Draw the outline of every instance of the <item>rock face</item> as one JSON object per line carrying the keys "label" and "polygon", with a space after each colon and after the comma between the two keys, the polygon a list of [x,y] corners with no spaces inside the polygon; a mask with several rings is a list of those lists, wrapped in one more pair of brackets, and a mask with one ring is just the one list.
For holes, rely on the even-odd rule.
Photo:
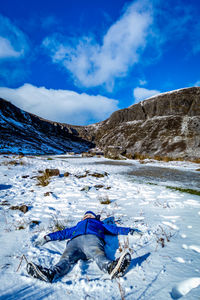
{"label": "rock face", "polygon": [[89,149],[95,145],[90,142],[86,141],[71,130],[70,129],[70,125],[65,125],[58,123],[45,120],[24,111],[11,104],[10,102],[0,98],[0,153],[31,154],[55,154],[69,152],[73,151],[77,153],[80,153]]}
{"label": "rock face", "polygon": [[15,148],[15,154],[20,152],[18,145],[20,145],[22,153],[30,153],[30,149],[44,153],[71,152],[73,151],[78,153],[87,151],[95,145],[99,152],[103,151],[105,156],[115,159],[123,159],[125,156],[129,158],[139,157],[166,158],[192,160],[200,160],[200,87],[193,87],[162,94],[148,99],[137,104],[133,105],[128,108],[116,111],[106,120],[102,122],[87,126],[75,126],[47,121],[31,114],[25,112],[17,108],[7,101],[0,99],[0,131],[1,147],[0,152]]}
{"label": "rock face", "polygon": [[154,157],[169,157],[174,159],[179,158],[195,160],[200,159],[200,87],[193,87],[162,94],[148,99],[139,103],[113,113],[110,118],[98,124],[90,126],[91,137],[99,148],[104,150],[105,153],[110,153],[111,157],[113,152],[116,159],[116,153],[125,155],[129,157],[145,156]]}

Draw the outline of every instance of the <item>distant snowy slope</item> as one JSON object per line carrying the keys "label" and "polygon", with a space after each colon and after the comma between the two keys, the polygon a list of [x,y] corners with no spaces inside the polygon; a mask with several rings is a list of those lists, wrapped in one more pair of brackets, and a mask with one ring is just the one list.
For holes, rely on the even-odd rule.
{"label": "distant snowy slope", "polygon": [[45,120],[24,111],[11,104],[10,102],[0,98],[0,153],[13,153],[17,154],[21,153],[26,154],[34,154],[63,153],[71,151],[78,153],[85,151],[92,147],[93,144],[79,137],[74,133],[69,131],[69,129],[61,124]]}

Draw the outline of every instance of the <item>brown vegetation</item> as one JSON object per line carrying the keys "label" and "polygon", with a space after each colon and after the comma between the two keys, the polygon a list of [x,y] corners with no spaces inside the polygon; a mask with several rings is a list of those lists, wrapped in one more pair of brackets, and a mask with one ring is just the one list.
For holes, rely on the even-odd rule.
{"label": "brown vegetation", "polygon": [[10,209],[13,210],[19,210],[23,212],[25,214],[28,210],[28,206],[26,205],[23,205],[19,206],[11,206]]}
{"label": "brown vegetation", "polygon": [[54,176],[58,176],[60,173],[61,172],[57,169],[47,169],[44,171],[40,171],[38,172],[43,174],[39,176],[37,176],[38,183],[37,184],[37,185],[42,186],[44,187],[48,185],[50,181],[50,177]]}

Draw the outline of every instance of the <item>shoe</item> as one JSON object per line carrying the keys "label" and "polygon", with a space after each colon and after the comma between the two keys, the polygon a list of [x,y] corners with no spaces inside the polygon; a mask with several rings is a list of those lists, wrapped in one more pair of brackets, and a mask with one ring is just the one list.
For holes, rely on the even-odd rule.
{"label": "shoe", "polygon": [[27,272],[31,277],[39,279],[46,282],[50,282],[50,284],[53,280],[55,273],[51,270],[35,264],[36,263],[31,262],[27,264],[26,268]]}
{"label": "shoe", "polygon": [[129,252],[126,252],[119,257],[119,258],[112,262],[111,263],[108,267],[108,273],[110,274],[111,278],[112,279],[118,277],[122,277],[125,273],[129,266],[131,261],[131,256]]}

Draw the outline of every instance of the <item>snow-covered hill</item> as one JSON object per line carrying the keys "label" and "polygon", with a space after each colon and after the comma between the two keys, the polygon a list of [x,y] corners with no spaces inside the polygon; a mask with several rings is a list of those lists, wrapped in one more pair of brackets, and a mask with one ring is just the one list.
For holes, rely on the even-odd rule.
{"label": "snow-covered hill", "polygon": [[[147,177],[131,172],[138,170],[143,166],[137,161],[114,162],[103,158],[82,158],[78,156],[54,156],[32,157],[6,156],[0,155],[0,162],[0,259],[1,274],[0,279],[0,299],[29,299],[33,300],[40,299],[76,299],[80,300],[89,299],[116,300],[121,299],[132,300],[141,299],[150,300],[185,299],[190,300],[199,299],[200,291],[200,252],[199,230],[200,220],[200,198],[198,194],[200,190],[199,165],[190,163],[180,162],[163,163],[146,161],[146,165],[149,170],[155,166],[172,174],[171,178]],[[129,248],[132,254],[132,260],[131,265],[125,277],[111,281],[108,276],[102,273],[94,262],[79,262],[70,273],[55,283],[51,284],[28,278],[25,267],[25,260],[21,261],[23,254],[27,259],[43,265],[49,266],[58,261],[61,254],[65,247],[65,241],[59,242],[51,242],[41,247],[35,247],[34,242],[38,235],[43,235],[62,225],[73,226],[80,220],[84,212],[89,209],[101,214],[102,219],[114,215],[117,224],[139,228],[145,234],[140,238],[129,236],[119,236],[119,240],[108,239],[107,251],[109,255],[118,257],[122,249]],[[38,184],[42,184],[41,177],[45,169],[55,169],[59,169],[60,175],[50,177],[44,186]],[[176,170],[188,174],[188,183],[192,174],[193,185],[189,190],[177,175]],[[26,205],[27,213],[21,212],[22,205]],[[103,175],[94,177],[96,172]]]}
{"label": "snow-covered hill", "polygon": [[13,105],[9,102],[0,98],[0,153],[27,154],[56,154],[70,152],[82,153],[92,147],[93,144],[77,136],[75,132],[70,130],[70,126],[65,126],[59,123],[47,121],[20,109]]}

